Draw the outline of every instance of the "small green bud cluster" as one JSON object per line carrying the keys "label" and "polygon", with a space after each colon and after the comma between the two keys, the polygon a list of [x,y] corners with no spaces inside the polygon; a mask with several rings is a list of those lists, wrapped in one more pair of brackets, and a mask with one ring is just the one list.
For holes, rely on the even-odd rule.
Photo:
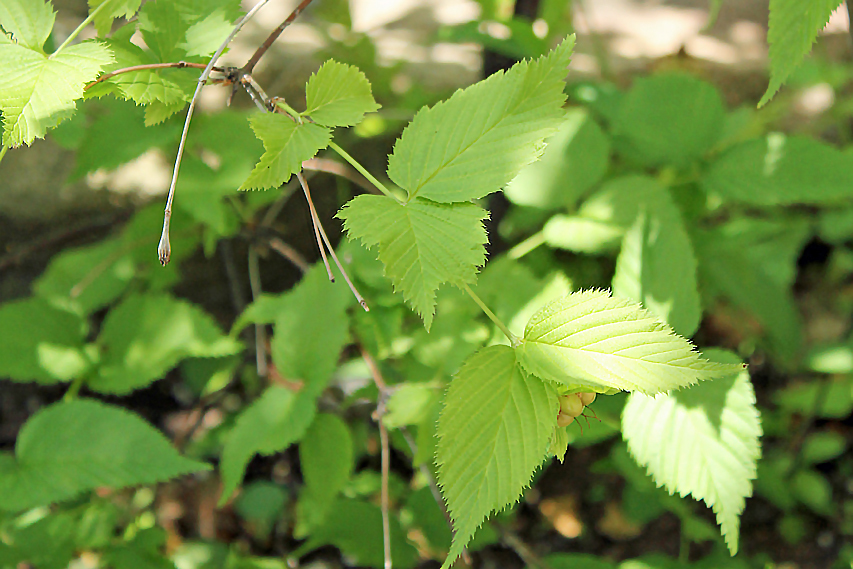
{"label": "small green bud cluster", "polygon": [[557,419],[557,425],[560,427],[565,427],[571,424],[576,418],[582,414],[585,407],[593,402],[596,397],[596,393],[592,392],[585,392],[581,393],[572,393],[560,396],[560,410]]}

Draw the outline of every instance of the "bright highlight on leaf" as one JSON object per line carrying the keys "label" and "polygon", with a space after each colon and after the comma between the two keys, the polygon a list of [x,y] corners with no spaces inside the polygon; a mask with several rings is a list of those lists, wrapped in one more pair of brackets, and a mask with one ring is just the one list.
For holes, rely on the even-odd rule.
{"label": "bright highlight on leaf", "polygon": [[394,286],[421,315],[428,331],[434,315],[436,291],[442,283],[473,283],[478,267],[485,263],[485,247],[487,236],[481,221],[488,216],[486,211],[471,203],[442,204],[423,199],[416,199],[405,205],[385,196],[361,195],[349,202],[336,216],[345,220],[345,227],[351,238],[358,237],[369,248],[379,245],[379,258],[385,266],[385,275],[392,279]]}
{"label": "bright highlight on leaf", "polygon": [[0,510],[18,511],[73,498],[82,492],[103,486],[118,488],[139,484],[150,484],[208,468],[206,464],[182,457],[162,434],[136,415],[122,409],[91,400],[77,400],[69,403],[57,403],[40,411],[27,421],[17,439],[14,456],[8,453],[0,453]]}
{"label": "bright highlight on leaf", "polygon": [[361,121],[365,113],[374,112],[380,108],[373,98],[370,84],[364,74],[355,67],[328,60],[309,80],[306,87],[307,109],[304,114],[310,116],[313,121],[319,124],[331,127],[356,125]]}
{"label": "bright highlight on leaf", "polygon": [[[3,115],[3,145],[12,147],[31,143],[36,138],[42,138],[48,130],[69,116],[76,106],[74,101],[82,97],[84,85],[95,78],[104,66],[113,61],[109,50],[97,42],[85,42],[66,48],[61,52],[48,56],[42,52],[43,39],[33,30],[27,30],[24,37],[30,36],[42,42],[31,47],[11,40],[0,32],[0,67],[3,71],[3,87],[0,91],[0,109]],[[9,22],[1,11],[0,25],[5,28]]]}
{"label": "bright highlight on leaf", "polygon": [[532,317],[527,325],[521,345],[517,348],[520,362],[529,373],[573,387],[582,387],[589,391],[604,392],[613,389],[653,394],[681,388],[704,380],[727,376],[743,369],[741,365],[713,363],[701,358],[690,342],[674,333],[671,328],[634,302],[611,297],[607,291],[587,290],[550,303]]}
{"label": "bright highlight on leaf", "polygon": [[276,188],[288,181],[292,175],[300,171],[303,161],[313,158],[318,151],[326,147],[331,139],[331,132],[328,128],[312,123],[298,123],[286,115],[275,113],[264,113],[251,116],[250,123],[256,135],[264,143],[265,151],[240,190]]}
{"label": "bright highlight on leaf", "polygon": [[564,82],[575,38],[571,35],[549,54],[531,62],[520,62],[504,74],[499,72],[472,86],[457,92],[450,98],[418,113],[399,139],[389,160],[388,175],[397,184],[408,192],[410,200],[418,196],[440,202],[459,202],[481,197],[499,190],[514,178],[523,167],[538,159],[544,150],[544,139],[557,132],[564,118]]}
{"label": "bright highlight on leaf", "polygon": [[770,45],[771,75],[770,83],[758,106],[763,106],[771,99],[810,50],[820,31],[827,23],[831,15],[841,4],[843,0],[771,0],[768,39]]}
{"label": "bright highlight on leaf", "polygon": [[487,516],[515,502],[530,482],[533,472],[544,461],[554,429],[559,405],[554,389],[538,378],[525,374],[517,363],[515,350],[507,346],[496,345],[481,350],[467,361],[452,382],[446,396],[446,403],[439,420],[437,453],[438,477],[456,531],[450,551],[443,565],[445,569],[452,565]]}
{"label": "bright highlight on leaf", "polygon": [[[683,497],[691,494],[695,499],[704,501],[713,509],[732,556],[738,551],[739,517],[745,506],[745,498],[752,495],[752,481],[756,476],[756,464],[760,454],[759,438],[762,432],[754,391],[747,372],[741,372],[668,395],[649,397],[640,393],[632,393],[623,412],[622,430],[631,453],[640,464],[646,467],[658,485]],[[738,362],[736,356],[718,350],[707,354],[716,360],[732,363]]]}

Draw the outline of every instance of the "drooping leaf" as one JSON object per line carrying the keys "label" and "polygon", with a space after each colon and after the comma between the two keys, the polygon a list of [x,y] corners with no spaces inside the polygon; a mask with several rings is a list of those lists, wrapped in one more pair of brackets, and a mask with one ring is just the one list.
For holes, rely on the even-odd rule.
{"label": "drooping leaf", "polygon": [[480,351],[468,360],[451,383],[439,421],[436,460],[438,467],[438,480],[454,523],[455,534],[453,544],[442,567],[450,567],[481,524],[492,512],[501,510],[516,501],[530,481],[534,471],[544,461],[556,423],[558,404],[555,390],[538,378],[525,374],[517,363],[515,350],[507,346],[491,346]]}
{"label": "drooping leaf", "polygon": [[610,141],[595,121],[584,109],[572,109],[566,113],[566,120],[558,132],[546,140],[547,146],[541,159],[523,168],[505,189],[508,200],[518,205],[547,209],[571,206],[586,192],[600,180],[607,168],[610,155]]}
{"label": "drooping leaf", "polygon": [[338,357],[346,342],[348,326],[345,309],[353,303],[349,290],[338,283],[329,282],[322,264],[318,264],[310,270],[296,288],[284,294],[276,305],[274,334],[271,344],[273,362],[279,375],[292,382],[301,382],[301,388],[295,392],[280,386],[269,387],[262,396],[241,413],[225,444],[222,456],[223,491],[219,503],[225,503],[242,480],[245,469],[252,457],[257,453],[268,455],[281,451],[304,435],[316,413],[316,399],[323,391],[337,366]]}
{"label": "drooping leaf", "polygon": [[614,124],[616,145],[623,153],[645,165],[656,166],[664,164],[684,165],[701,156],[712,147],[719,137],[725,117],[725,112],[720,95],[712,85],[690,76],[678,74],[669,74],[639,79],[621,102],[618,117]]}
{"label": "drooping leaf", "polygon": [[618,390],[655,394],[691,385],[703,380],[726,376],[739,371],[743,366],[715,363],[702,359],[690,342],[675,334],[670,327],[633,302],[611,297],[607,291],[585,290],[553,302],[542,309],[529,321],[521,345],[517,348],[520,362],[529,373],[573,387],[581,387],[598,392]]}
{"label": "drooping leaf", "polygon": [[770,0],[770,12],[768,38],[770,46],[771,74],[770,83],[758,106],[761,107],[771,99],[810,50],[820,31],[827,23],[831,15],[839,6],[843,0]]}
{"label": "drooping leaf", "polygon": [[210,316],[196,306],[165,294],[135,294],[128,297],[118,306],[111,310],[104,322],[98,341],[103,353],[97,374],[87,382],[88,387],[99,392],[123,394],[143,387],[156,380],[160,379],[181,360],[190,357],[221,357],[240,352],[241,346],[237,340],[224,335]]}
{"label": "drooping leaf", "polygon": [[[4,70],[3,87],[0,91],[0,109],[3,115],[3,145],[12,147],[31,143],[36,138],[42,138],[47,130],[67,118],[76,107],[75,101],[83,96],[83,86],[95,78],[104,66],[113,61],[109,50],[97,42],[87,41],[66,48],[50,56],[45,55],[42,50],[43,42],[50,30],[43,34],[33,28],[22,32],[25,38],[38,39],[42,43],[29,46],[15,42],[4,34],[0,34],[0,69]],[[0,13],[0,26],[23,27],[32,22],[23,21],[11,23],[8,14]],[[42,0],[33,0],[33,4],[38,5]],[[14,8],[18,0],[8,6]]]}
{"label": "drooping leaf", "polygon": [[35,381],[46,384],[72,380],[84,372],[90,364],[83,347],[87,325],[78,314],[59,309],[38,297],[0,304],[0,328],[3,332],[3,340],[0,344],[0,375],[16,381]]}
{"label": "drooping leaf", "polygon": [[481,208],[471,203],[442,204],[423,199],[415,199],[404,205],[384,196],[363,195],[350,201],[336,216],[345,220],[345,226],[350,238],[358,237],[369,248],[379,245],[379,258],[385,266],[385,273],[393,282],[394,286],[418,312],[429,330],[434,313],[436,290],[444,283],[472,283],[478,269],[485,261],[484,243],[488,240],[481,221],[489,214]]}
{"label": "drooping leaf", "polygon": [[18,511],[73,498],[82,492],[103,486],[119,488],[132,485],[153,483],[209,468],[206,464],[182,457],[162,434],[137,416],[122,409],[92,400],[78,400],[55,404],[40,411],[28,420],[18,436],[14,455],[0,452],[0,510]]}
{"label": "drooping leaf", "polygon": [[731,148],[716,160],[702,180],[702,184],[707,191],[717,193],[729,201],[761,206],[838,203],[853,196],[853,154],[843,152],[823,142],[803,137],[789,137],[775,132],[764,139],[747,141]]}
{"label": "drooping leaf", "polygon": [[307,108],[304,114],[310,116],[315,123],[331,127],[340,126],[351,126],[360,123],[364,114],[378,110],[380,106],[374,100],[369,82],[364,74],[355,67],[328,60],[310,78],[306,86]]}
{"label": "drooping leaf", "polygon": [[265,152],[249,176],[240,188],[242,190],[276,188],[289,180],[291,175],[300,171],[302,162],[313,158],[318,151],[326,147],[332,138],[329,128],[310,123],[298,123],[285,115],[274,113],[254,114],[250,119],[250,123],[256,135],[264,144]]}
{"label": "drooping leaf", "polygon": [[504,74],[499,72],[437,104],[433,107],[419,111],[396,144],[389,161],[388,174],[393,181],[408,192],[410,200],[419,197],[441,202],[458,202],[481,197],[500,189],[516,176],[520,169],[539,158],[544,150],[543,140],[556,132],[564,115],[564,80],[574,42],[572,35],[550,53],[532,62],[521,62]]}
{"label": "drooping leaf", "polygon": [[305,486],[300,496],[297,508],[299,520],[295,532],[295,537],[302,537],[309,534],[311,530],[322,523],[335,499],[348,481],[353,471],[353,448],[352,437],[346,424],[338,416],[327,414],[319,414],[315,418],[299,445],[300,465]]}
{"label": "drooping leaf", "polygon": [[[658,485],[683,497],[689,494],[698,500],[702,500],[714,510],[731,554],[737,554],[738,547],[739,517],[745,506],[745,499],[752,495],[752,481],[756,476],[756,464],[760,454],[759,438],[762,432],[755,396],[748,372],[744,371],[667,395],[661,394],[651,397],[638,393],[632,393],[623,412],[622,429],[630,452],[641,465],[645,466]],[[732,354],[715,349],[706,353],[711,359],[732,364],[739,360]]]}
{"label": "drooping leaf", "polygon": [[691,242],[683,223],[679,209],[673,202],[669,192],[651,179],[638,178],[637,183],[644,182],[654,187],[649,189],[650,198],[643,207],[630,230],[625,234],[612,283],[613,294],[641,303],[645,308],[665,321],[678,333],[685,337],[691,337],[699,326],[701,310],[697,281],[697,265]]}
{"label": "drooping leaf", "polygon": [[[108,34],[112,25],[113,20],[117,18],[122,17],[129,19],[136,13],[140,6],[142,0],[88,0],[90,14],[99,8],[94,20],[95,26],[99,36],[104,36]],[[103,4],[107,4],[107,6],[101,7]]]}

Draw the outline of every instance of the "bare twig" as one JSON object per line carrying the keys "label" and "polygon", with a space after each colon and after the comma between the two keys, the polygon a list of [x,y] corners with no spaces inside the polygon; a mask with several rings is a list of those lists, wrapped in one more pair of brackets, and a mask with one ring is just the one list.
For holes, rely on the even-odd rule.
{"label": "bare twig", "polygon": [[[177,69],[185,68],[206,69],[204,64],[181,61],[178,62],[147,64],[132,66],[115,70],[100,76],[95,80],[85,86],[83,91],[85,91],[97,84],[118,75],[135,71],[174,68]],[[222,72],[223,69],[215,66],[211,68],[213,71]]]}
{"label": "bare twig", "polygon": [[235,263],[233,243],[230,239],[223,239],[222,244],[221,253],[223,262],[225,269],[234,308],[238,314],[243,312],[246,306],[246,302],[243,294],[238,271]]}
{"label": "bare twig", "polygon": [[[268,372],[266,353],[266,329],[264,324],[256,323],[255,328],[256,360],[257,368],[257,372],[260,377],[266,377]],[[262,293],[262,287],[260,278],[259,261],[257,252],[254,247],[250,247],[248,269],[253,301],[257,301],[260,297]]]}
{"label": "bare twig", "polygon": [[381,195],[379,191],[354,169],[337,161],[325,158],[313,158],[303,162],[302,166],[304,170],[311,170],[326,173],[346,179],[368,192]]}
{"label": "bare twig", "polygon": [[269,241],[269,246],[275,251],[291,262],[293,264],[303,273],[307,271],[310,267],[306,260],[292,247],[277,237],[272,237]]}
{"label": "bare twig", "polygon": [[381,506],[383,525],[384,565],[385,569],[392,569],[390,530],[388,485],[390,462],[390,453],[387,429],[382,420],[386,410],[386,404],[389,393],[387,386],[375,361],[362,345],[360,347],[362,356],[370,371],[379,392],[378,404],[374,417],[378,424],[380,434],[381,452]]}
{"label": "bare twig", "polygon": [[530,549],[530,547],[513,532],[507,528],[495,522],[492,522],[493,527],[498,531],[504,544],[511,548],[524,562],[528,567],[542,569],[551,569],[549,565]]}
{"label": "bare twig", "polygon": [[267,38],[264,42],[255,52],[247,62],[241,69],[242,73],[251,74],[258,62],[274,42],[281,34],[301,13],[310,3],[313,0],[303,0],[293,11]]}
{"label": "bare twig", "polygon": [[180,141],[172,176],[164,213],[164,223],[160,241],[158,247],[158,254],[161,264],[165,266],[169,261],[171,250],[169,239],[169,229],[173,199],[181,161],[184,150],[189,127],[197,99],[216,62],[227,46],[240,30],[269,0],[260,0],[244,17],[239,20],[230,33],[213,55],[200,76],[187,113]]}
{"label": "bare twig", "polygon": [[343,266],[339,260],[328,238],[316,212],[307,184],[300,171],[296,175],[302,185],[313,218],[315,223],[315,229],[319,230],[323,240],[329,252],[356,299],[365,311],[369,311],[369,307],[352,282]]}

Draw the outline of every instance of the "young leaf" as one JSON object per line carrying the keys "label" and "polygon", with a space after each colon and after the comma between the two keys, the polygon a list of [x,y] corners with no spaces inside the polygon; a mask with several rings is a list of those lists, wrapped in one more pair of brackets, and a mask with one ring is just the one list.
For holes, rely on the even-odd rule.
{"label": "young leaf", "polygon": [[455,534],[452,547],[443,565],[445,569],[451,566],[487,516],[512,504],[530,482],[533,472],[544,461],[555,426],[559,405],[555,390],[542,380],[524,373],[518,364],[515,351],[510,347],[497,345],[483,349],[468,360],[451,383],[439,421],[436,460],[438,467],[438,480],[454,523]]}
{"label": "young leaf", "polygon": [[346,423],[336,416],[329,414],[319,414],[315,418],[299,445],[299,457],[305,487],[300,496],[297,508],[299,522],[295,531],[295,537],[300,538],[307,535],[322,523],[335,499],[344,486],[348,482],[354,467],[352,437]]}
{"label": "young leaf", "polygon": [[107,6],[100,9],[96,15],[94,20],[95,26],[99,36],[104,36],[108,34],[111,28],[113,20],[119,17],[123,17],[129,20],[139,9],[142,0],[88,0],[90,14],[105,3]]}
{"label": "young leaf", "polygon": [[297,123],[286,115],[274,113],[254,114],[250,119],[250,123],[257,137],[263,142],[265,151],[260,160],[242,186],[240,190],[276,188],[288,181],[293,174],[300,171],[302,162],[313,158],[318,151],[326,147],[331,139],[331,132],[328,128],[310,123]]}
{"label": "young leaf", "polygon": [[841,4],[842,0],[770,0],[770,12],[768,38],[770,46],[769,52],[771,63],[771,76],[769,85],[758,106],[763,106],[771,99],[810,50],[820,31],[827,23],[831,15]]}
{"label": "young leaf", "polygon": [[544,150],[543,140],[557,131],[565,114],[561,106],[565,103],[564,80],[574,42],[572,35],[550,53],[532,62],[522,61],[504,74],[499,72],[435,105],[419,111],[397,142],[389,159],[388,176],[408,192],[410,200],[418,196],[441,202],[458,202],[482,197],[500,189],[516,176],[523,167],[539,158]]}
{"label": "young leaf", "polygon": [[28,420],[18,436],[14,455],[0,452],[0,510],[18,511],[69,499],[85,491],[104,486],[119,488],[139,484],[149,484],[209,468],[206,464],[182,457],[162,434],[137,416],[122,409],[91,400],[78,400],[66,403],[58,403],[41,410]]}
{"label": "young leaf", "polygon": [[789,137],[775,132],[764,139],[750,140],[731,148],[716,160],[702,180],[703,187],[709,192],[717,193],[729,201],[762,206],[809,204],[832,204],[851,197],[853,191],[853,156],[823,142],[803,137]]}
{"label": "young leaf", "polygon": [[348,289],[340,284],[329,282],[322,264],[318,264],[311,269],[297,287],[282,296],[279,303],[265,305],[280,311],[275,314],[275,334],[271,343],[273,361],[279,374],[286,379],[304,383],[298,393],[276,386],[268,388],[261,397],[241,413],[234,428],[226,441],[222,456],[223,489],[220,504],[225,503],[240,483],[247,465],[255,453],[269,455],[282,450],[302,437],[316,413],[316,399],[325,388],[336,367],[339,355],[347,341],[348,323],[345,310],[353,301]]}
{"label": "young leaf", "polygon": [[637,391],[650,395],[691,385],[703,380],[726,376],[741,370],[743,366],[715,363],[700,358],[690,342],[675,334],[671,328],[637,304],[623,299],[612,298],[607,291],[585,290],[553,302],[543,308],[528,323],[521,345],[517,348],[520,362],[527,371],[540,377],[574,387],[582,387],[599,393],[612,390]]}
{"label": "young leaf", "polygon": [[124,394],[162,378],[166,372],[187,357],[221,357],[239,352],[242,346],[236,339],[224,336],[212,318],[197,306],[164,294],[134,295],[128,297],[107,315],[98,339],[103,352],[97,375],[89,380],[87,384],[91,389],[104,393]]}
{"label": "young leaf", "polygon": [[481,221],[488,215],[486,211],[471,203],[440,204],[424,199],[416,199],[402,205],[384,196],[362,195],[350,201],[336,216],[345,221],[345,227],[351,239],[358,236],[369,249],[379,244],[379,258],[385,266],[385,275],[392,279],[395,287],[418,312],[424,320],[425,328],[429,330],[434,315],[436,291],[442,283],[473,283],[478,267],[484,264],[487,236]]}
{"label": "young leaf", "polygon": [[624,237],[612,283],[613,295],[634,300],[665,321],[679,334],[685,337],[691,337],[698,327],[701,317],[701,309],[697,283],[697,265],[690,239],[686,231],[679,211],[666,188],[659,186],[654,180],[638,177],[635,182],[649,185],[650,198],[631,228]]}
{"label": "young leaf", "polygon": [[[50,56],[45,55],[42,50],[43,42],[42,35],[33,30],[25,30],[24,38],[35,38],[42,42],[31,46],[20,43],[16,43],[0,32],[0,69],[4,69],[3,86],[0,90],[0,108],[4,122],[3,145],[8,146],[30,145],[35,138],[42,138],[47,131],[69,116],[76,106],[74,101],[82,97],[84,85],[97,77],[102,68],[113,60],[109,50],[99,43],[88,41],[74,45]],[[17,23],[8,21],[9,14],[0,11],[0,27],[10,25],[15,28]],[[15,8],[16,1],[8,7]],[[37,6],[41,0],[33,0]]]}
{"label": "young leaf", "polygon": [[[681,497],[691,494],[696,500],[704,500],[714,511],[731,554],[737,554],[739,517],[745,506],[745,498],[752,495],[752,481],[756,476],[756,464],[760,454],[759,438],[762,432],[755,396],[748,372],[744,371],[671,394],[649,397],[640,393],[632,393],[623,412],[622,430],[630,451],[638,463],[646,467],[658,486],[664,486],[671,493],[678,492]],[[712,359],[728,363],[737,363],[737,356],[715,349],[706,353]]]}
{"label": "young leaf", "polygon": [[319,124],[331,127],[340,126],[352,126],[361,122],[364,114],[378,110],[380,106],[374,101],[370,84],[365,76],[358,68],[329,60],[310,78],[306,86],[307,108],[304,114],[310,116],[313,121]]}
{"label": "young leaf", "polygon": [[36,298],[29,298],[0,305],[0,330],[4,330],[4,337],[0,345],[0,375],[16,381],[35,381],[46,384],[68,381],[77,377],[89,366],[88,359],[83,349],[86,328],[85,323],[79,315],[56,308],[44,300]]}
{"label": "young leaf", "polygon": [[622,153],[636,159],[645,165],[656,166],[669,163],[683,165],[701,156],[711,148],[720,136],[725,116],[724,108],[720,95],[714,86],[690,76],[678,74],[669,74],[639,79],[623,99],[614,126],[617,147],[621,146]]}

